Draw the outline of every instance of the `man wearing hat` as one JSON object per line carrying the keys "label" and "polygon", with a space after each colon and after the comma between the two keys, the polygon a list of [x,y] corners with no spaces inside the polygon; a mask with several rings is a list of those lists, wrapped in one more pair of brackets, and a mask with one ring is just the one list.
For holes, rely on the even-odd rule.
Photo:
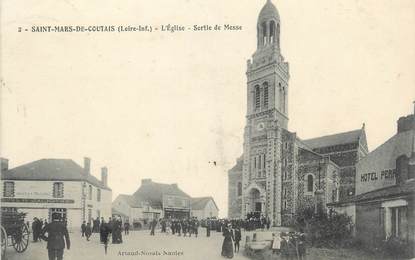
{"label": "man wearing hat", "polygon": [[[47,241],[47,245],[49,260],[63,260],[63,252],[66,244],[67,249],[70,250],[70,241],[68,231],[66,227],[60,220],[60,214],[54,213],[52,216],[52,222],[46,225],[43,229],[40,236],[43,240]],[[48,236],[44,236],[47,232]]]}

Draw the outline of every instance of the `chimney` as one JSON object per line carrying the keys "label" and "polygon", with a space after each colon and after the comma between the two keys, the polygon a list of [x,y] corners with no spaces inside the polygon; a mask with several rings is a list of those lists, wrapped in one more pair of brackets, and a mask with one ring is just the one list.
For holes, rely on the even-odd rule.
{"label": "chimney", "polygon": [[1,171],[4,171],[8,170],[8,164],[9,160],[5,158],[0,158],[1,162]]}
{"label": "chimney", "polygon": [[152,183],[152,179],[142,179],[141,184],[142,185],[146,185]]}
{"label": "chimney", "polygon": [[104,186],[108,186],[108,168],[106,167],[102,167],[101,170],[101,182],[102,182]]}
{"label": "chimney", "polygon": [[415,130],[415,101],[413,102],[414,106],[414,113],[409,115],[405,117],[404,116],[399,118],[397,122],[397,133],[400,133],[405,132],[411,130]]}
{"label": "chimney", "polygon": [[176,183],[170,185],[173,186],[171,187],[178,188],[178,184]]}
{"label": "chimney", "polygon": [[87,157],[84,157],[84,173],[89,175],[90,173],[90,169],[91,159]]}

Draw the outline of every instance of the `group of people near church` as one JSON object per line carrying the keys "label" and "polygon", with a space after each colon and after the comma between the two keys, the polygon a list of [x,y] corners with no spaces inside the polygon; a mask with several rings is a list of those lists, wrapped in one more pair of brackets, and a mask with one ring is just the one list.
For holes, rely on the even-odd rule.
{"label": "group of people near church", "polygon": [[287,232],[282,232],[279,236],[273,233],[273,239],[271,249],[272,247],[272,255],[280,259],[287,260],[292,260],[296,259],[301,260],[306,260],[306,241],[305,234],[301,233],[293,232],[285,233]]}
{"label": "group of people near church", "polygon": [[221,254],[223,257],[229,258],[233,258],[234,254],[235,253],[233,252],[238,253],[240,248],[240,243],[242,235],[241,234],[241,227],[237,225],[233,226],[232,225],[228,220],[223,228],[223,229],[222,233],[224,238],[222,245],[222,249]]}
{"label": "group of people near church", "polygon": [[184,218],[180,219],[172,218],[163,218],[158,221],[154,220],[150,223],[150,231],[151,229],[150,235],[154,235],[155,228],[159,223],[161,233],[171,234],[174,235],[186,237],[187,236],[191,238],[192,234],[196,237],[198,236],[200,223],[197,217],[191,217],[189,218]]}

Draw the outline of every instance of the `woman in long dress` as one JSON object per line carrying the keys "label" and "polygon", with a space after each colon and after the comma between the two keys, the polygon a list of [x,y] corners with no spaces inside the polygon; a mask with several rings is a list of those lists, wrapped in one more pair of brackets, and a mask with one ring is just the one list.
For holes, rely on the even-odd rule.
{"label": "woman in long dress", "polygon": [[221,255],[228,258],[233,258],[234,255],[233,250],[233,239],[234,241],[233,233],[231,229],[231,225],[230,224],[226,227],[224,227],[223,233],[224,239],[222,247],[222,251]]}

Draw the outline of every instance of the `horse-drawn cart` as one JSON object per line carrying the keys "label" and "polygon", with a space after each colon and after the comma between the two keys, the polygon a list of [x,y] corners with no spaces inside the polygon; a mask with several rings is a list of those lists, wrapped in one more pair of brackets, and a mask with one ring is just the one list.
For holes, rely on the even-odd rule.
{"label": "horse-drawn cart", "polygon": [[5,259],[6,248],[10,245],[18,252],[20,253],[24,252],[27,248],[29,243],[29,230],[28,226],[24,223],[26,213],[21,213],[14,211],[8,212],[10,211],[1,211],[1,253],[2,259]]}

